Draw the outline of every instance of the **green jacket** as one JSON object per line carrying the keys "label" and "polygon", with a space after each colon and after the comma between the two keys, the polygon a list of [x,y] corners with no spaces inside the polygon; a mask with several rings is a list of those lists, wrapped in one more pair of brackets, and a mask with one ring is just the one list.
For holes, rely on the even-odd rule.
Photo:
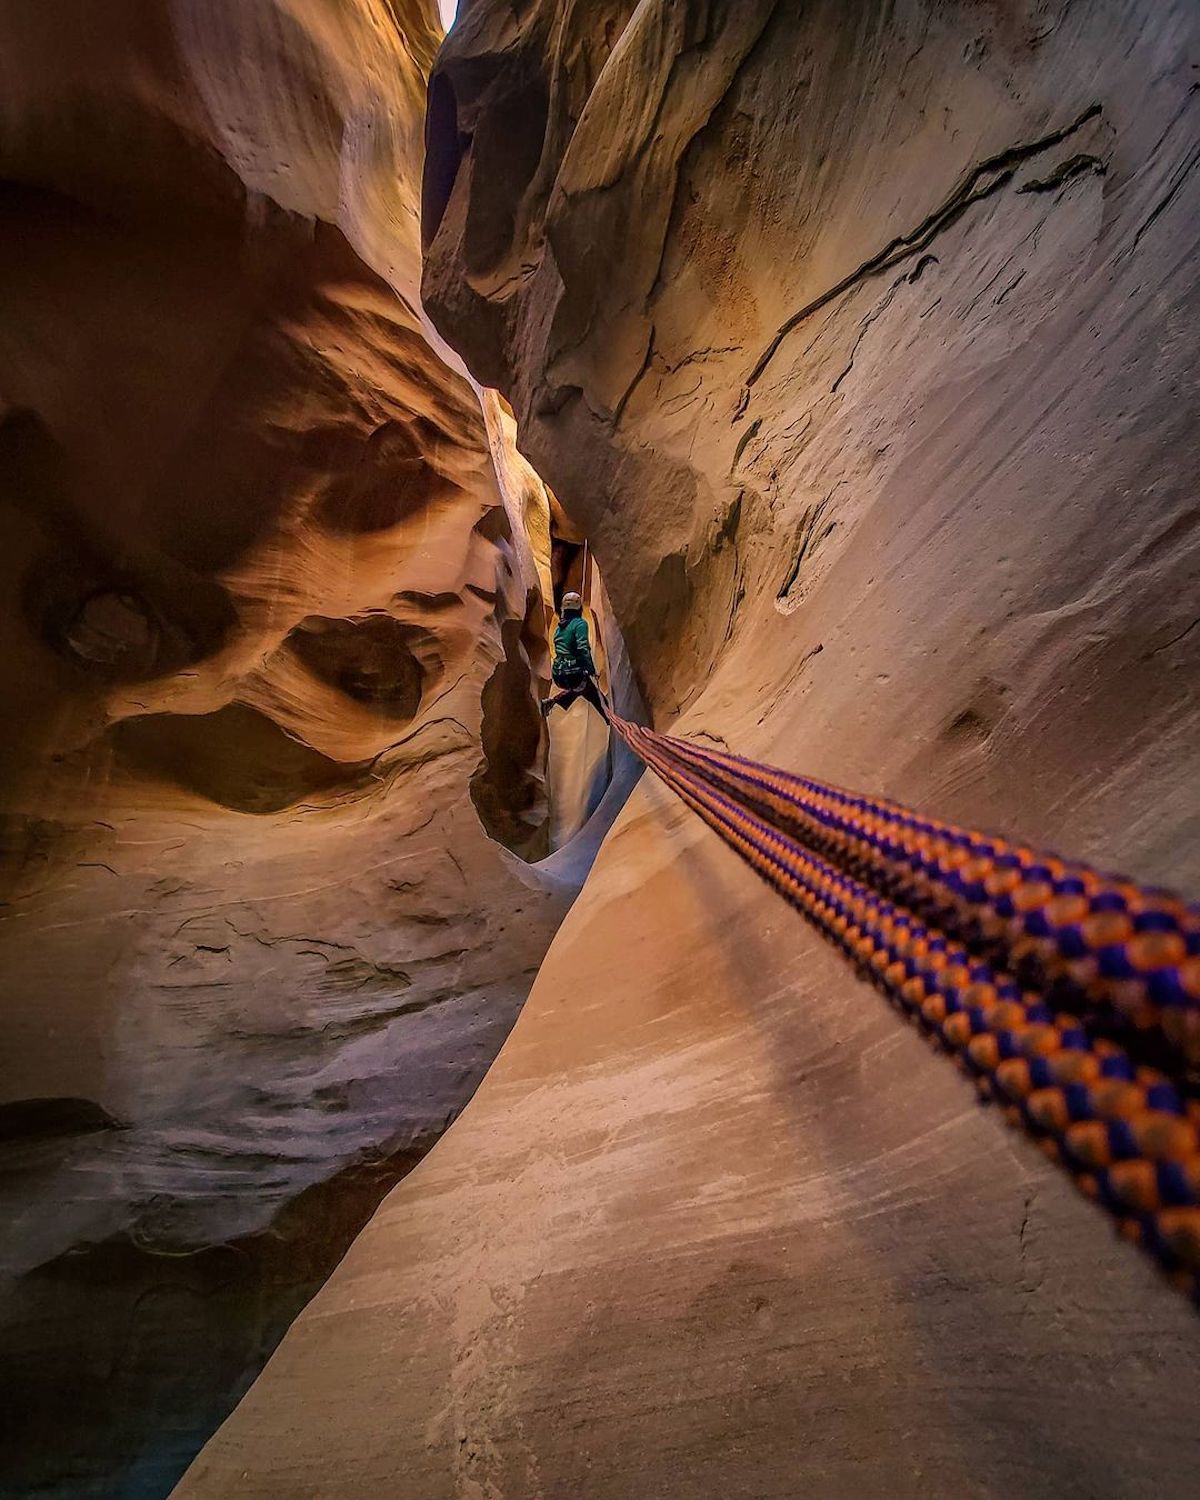
{"label": "green jacket", "polygon": [[554,633],[555,674],[577,672],[595,675],[595,665],[591,653],[587,623],[579,613],[573,611],[563,615]]}

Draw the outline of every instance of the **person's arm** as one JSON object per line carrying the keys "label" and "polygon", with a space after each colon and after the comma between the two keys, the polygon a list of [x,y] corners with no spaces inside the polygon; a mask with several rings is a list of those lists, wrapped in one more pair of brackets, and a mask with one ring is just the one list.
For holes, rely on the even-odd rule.
{"label": "person's arm", "polygon": [[576,656],[587,675],[592,677],[596,676],[595,664],[591,653],[588,628],[586,621],[581,616],[576,623]]}

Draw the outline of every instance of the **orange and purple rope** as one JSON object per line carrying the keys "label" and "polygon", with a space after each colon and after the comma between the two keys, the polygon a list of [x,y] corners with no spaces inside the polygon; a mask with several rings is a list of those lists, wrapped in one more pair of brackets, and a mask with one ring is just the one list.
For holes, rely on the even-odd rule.
{"label": "orange and purple rope", "polygon": [[867,797],[643,729],[612,715],[613,729],[718,835],[853,961],[972,1075],[984,1097],[994,1099],[1072,1174],[1083,1191],[1115,1215],[1120,1231],[1155,1255],[1177,1285],[1195,1297],[1200,1289],[1200,1108],[1187,1079],[1200,1054],[1200,913],[1174,896]]}

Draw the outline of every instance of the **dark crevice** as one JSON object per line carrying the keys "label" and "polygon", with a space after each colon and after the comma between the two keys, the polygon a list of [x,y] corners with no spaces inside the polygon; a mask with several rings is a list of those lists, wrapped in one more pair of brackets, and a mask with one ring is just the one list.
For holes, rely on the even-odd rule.
{"label": "dark crevice", "polygon": [[536,617],[542,610],[540,595],[532,595],[525,620],[506,620],[501,628],[504,654],[482,690],[480,737],[483,756],[470,784],[470,796],[483,828],[489,836],[526,860],[538,860],[548,852],[548,810],[539,765],[542,743],[542,719],[533,693],[529,647]]}
{"label": "dark crevice", "polygon": [[1078,177],[1091,174],[1105,175],[1107,165],[1098,157],[1088,154],[1076,154],[1061,163],[1044,178],[1031,179],[1016,190],[1023,194],[1055,191]]}
{"label": "dark crevice", "polygon": [[63,1096],[21,1099],[0,1104],[0,1142],[47,1140],[124,1128],[123,1124],[97,1103],[88,1099]]}
{"label": "dark crevice", "polygon": [[762,418],[757,418],[744,433],[736,446],[731,466],[731,472],[736,470],[746,448],[762,428]]}
{"label": "dark crevice", "polygon": [[444,73],[438,73],[432,79],[429,87],[425,135],[426,152],[422,188],[421,230],[423,247],[427,249],[436,236],[449,203],[468,142],[459,134],[457,102],[452,84]]}

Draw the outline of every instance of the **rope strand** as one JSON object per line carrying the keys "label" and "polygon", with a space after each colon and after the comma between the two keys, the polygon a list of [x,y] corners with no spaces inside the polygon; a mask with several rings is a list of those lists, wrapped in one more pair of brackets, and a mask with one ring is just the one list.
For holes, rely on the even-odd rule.
{"label": "rope strand", "polygon": [[1195,1298],[1200,1286],[1200,1107],[1170,1070],[1147,1066],[1100,1027],[1114,1016],[1134,1039],[1159,1038],[1182,1075],[1200,1050],[1200,919],[1176,897],[913,812],[635,726],[612,714],[615,732],[692,810],[972,1076],[982,1096],[1000,1102],[1010,1123],[1023,1126],[1089,1196],[1112,1213],[1122,1234],[1153,1253],[1175,1284]]}

